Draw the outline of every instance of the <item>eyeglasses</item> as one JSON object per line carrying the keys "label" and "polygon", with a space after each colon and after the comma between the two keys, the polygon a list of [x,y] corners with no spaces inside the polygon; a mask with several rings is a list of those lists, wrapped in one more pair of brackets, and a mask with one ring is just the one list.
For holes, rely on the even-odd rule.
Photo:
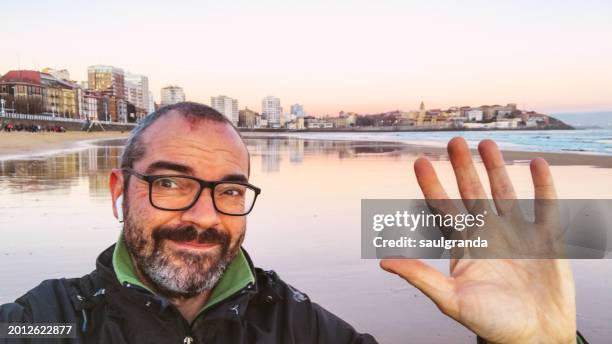
{"label": "eyeglasses", "polygon": [[143,175],[129,168],[124,168],[123,171],[140,179],[149,183],[149,200],[152,206],[160,210],[175,211],[183,211],[192,207],[197,201],[205,188],[210,188],[214,207],[216,211],[225,215],[240,216],[247,215],[253,208],[255,201],[262,190],[246,182],[222,181],[206,181],[191,176],[175,175]]}

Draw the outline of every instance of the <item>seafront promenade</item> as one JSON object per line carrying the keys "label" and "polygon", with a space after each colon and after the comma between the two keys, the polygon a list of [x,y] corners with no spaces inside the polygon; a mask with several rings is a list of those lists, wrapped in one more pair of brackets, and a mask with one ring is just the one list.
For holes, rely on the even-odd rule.
{"label": "seafront promenade", "polygon": [[42,114],[38,115],[30,114],[0,112],[0,127],[4,127],[4,124],[9,123],[16,125],[20,124],[24,126],[39,125],[42,127],[49,126],[61,126],[70,131],[80,131],[87,130],[90,126],[92,130],[99,131],[129,131],[137,124],[133,123],[126,123],[106,121],[95,121],[93,126],[91,122],[84,119],[71,118],[48,114]]}

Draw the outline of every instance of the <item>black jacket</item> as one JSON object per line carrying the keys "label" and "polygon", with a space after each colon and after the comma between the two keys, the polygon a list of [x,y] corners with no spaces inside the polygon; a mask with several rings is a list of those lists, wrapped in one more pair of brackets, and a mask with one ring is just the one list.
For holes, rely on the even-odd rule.
{"label": "black jacket", "polygon": [[[137,286],[119,284],[112,265],[113,245],[99,255],[94,272],[79,278],[46,280],[14,302],[0,306],[0,323],[48,323],[53,322],[74,323],[78,329],[76,339],[37,340],[33,343],[164,343],[186,344],[215,343],[376,343],[372,336],[358,333],[350,325],[313,302],[305,295],[282,281],[275,272],[255,268],[248,257],[249,264],[256,277],[256,284],[250,284],[229,298],[205,311],[189,324],[168,300],[153,294]],[[7,343],[22,342],[11,338]]]}

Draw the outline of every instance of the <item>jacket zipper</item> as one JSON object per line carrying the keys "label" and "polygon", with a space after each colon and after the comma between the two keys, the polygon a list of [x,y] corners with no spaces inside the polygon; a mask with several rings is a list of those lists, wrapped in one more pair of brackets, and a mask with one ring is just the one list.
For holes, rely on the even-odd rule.
{"label": "jacket zipper", "polygon": [[[196,320],[202,317],[211,310],[207,309],[199,314],[190,324],[181,316],[183,322],[186,327],[187,336],[183,339],[183,344],[192,344],[196,341],[192,336],[193,330],[193,326],[196,322]],[[249,283],[247,286],[239,290],[233,294],[227,297],[224,301],[228,301],[247,290],[251,290],[253,288],[253,284]],[[219,303],[211,308],[214,308],[221,305],[223,303]]]}
{"label": "jacket zipper", "polygon": [[[178,311],[177,312],[180,318],[186,333],[186,335],[183,339],[183,344],[194,344],[195,340],[192,335],[193,331],[193,326],[198,318],[202,317],[208,310],[201,312],[190,324],[186,321]],[[237,295],[241,293],[245,290],[249,290],[253,288],[253,284],[249,283],[246,287],[227,297],[225,301],[230,300]],[[128,288],[135,289],[139,290],[148,294],[151,295],[153,294],[151,292],[139,286],[133,285],[129,283],[125,283],[124,286]],[[215,305],[215,307],[220,305]]]}

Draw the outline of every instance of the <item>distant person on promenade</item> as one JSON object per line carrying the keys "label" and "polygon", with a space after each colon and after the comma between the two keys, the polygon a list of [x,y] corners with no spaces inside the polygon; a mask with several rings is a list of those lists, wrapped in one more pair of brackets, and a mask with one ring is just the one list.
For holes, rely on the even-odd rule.
{"label": "distant person on promenade", "polygon": [[35,133],[36,132],[44,132],[42,131],[61,133],[66,132],[66,129],[62,126],[56,126],[58,125],[50,126],[45,126],[44,128],[40,125],[33,124],[29,125],[19,124],[14,125],[13,123],[9,122],[7,124],[0,128],[6,132],[10,132],[15,131],[19,132],[23,131]]}
{"label": "distant person on promenade", "polygon": [[[113,169],[110,176],[110,189],[114,214],[123,225],[119,240],[98,256],[95,271],[80,278],[46,280],[13,303],[0,306],[0,323],[60,322],[77,324],[77,342],[102,343],[376,343],[371,335],[359,333],[349,324],[310,300],[307,295],[284,282],[276,273],[257,268],[242,245],[246,232],[248,215],[254,208],[260,189],[249,182],[250,168],[249,153],[239,133],[223,115],[205,105],[186,102],[164,107],[146,117],[131,133],[122,156],[120,168]],[[400,276],[427,295],[441,311],[478,335],[480,343],[582,343],[577,334],[574,283],[568,262],[564,260],[452,260],[450,278],[418,260],[381,260],[382,268]],[[473,164],[470,151],[463,139],[453,139],[447,145],[462,199],[482,199],[486,196]],[[479,147],[495,199],[513,199],[515,195],[498,148],[492,141],[483,141]],[[415,164],[416,177],[426,199],[443,199],[447,197],[430,162],[420,158]],[[530,164],[537,199],[557,198],[547,163],[537,158]],[[403,319],[395,319],[399,331],[405,331],[408,344],[411,332],[418,331]],[[288,226],[287,237],[292,235]]]}

